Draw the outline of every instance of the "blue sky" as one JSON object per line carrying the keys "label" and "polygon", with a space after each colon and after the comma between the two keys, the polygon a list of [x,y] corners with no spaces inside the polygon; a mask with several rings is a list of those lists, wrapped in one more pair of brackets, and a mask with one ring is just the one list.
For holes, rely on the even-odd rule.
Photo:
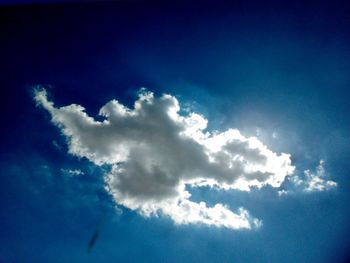
{"label": "blue sky", "polygon": [[[299,2],[287,5],[271,1],[265,4],[236,2],[231,4],[215,3],[107,2],[83,4],[38,4],[1,6],[1,105],[2,117],[0,167],[0,262],[340,262],[349,260],[349,200],[350,108],[348,103],[350,67],[349,6],[340,2]],[[136,115],[145,112],[144,119],[128,117],[122,125],[106,125],[106,130],[92,130],[86,117],[76,117],[77,108],[69,108],[69,114],[61,107],[73,104],[81,105],[96,123],[105,120],[118,123],[119,117],[108,115],[98,116],[100,108],[113,99],[133,111],[134,103],[147,93],[138,91],[143,87],[154,94],[149,107],[143,106]],[[217,153],[205,138],[196,138],[208,132],[210,139],[229,129],[237,129],[242,136],[230,135],[213,145],[224,144]],[[148,174],[144,168],[150,158],[161,171],[170,171],[172,181],[167,181],[166,173]],[[230,173],[226,156],[238,158],[236,165],[244,170],[240,175],[241,183],[237,183],[237,171]],[[165,114],[175,100],[182,106],[174,119]],[[189,131],[198,120],[208,120],[207,128]],[[286,160],[272,169],[259,162],[262,157],[270,165]],[[262,171],[271,177],[248,181]],[[156,207],[158,215],[144,216],[150,207]],[[253,142],[252,135],[265,145],[269,152]],[[124,181],[106,182],[107,174]],[[233,222],[237,215],[241,224],[250,224],[249,229]],[[88,253],[88,248],[95,233],[96,241]],[[246,217],[238,213],[240,207],[250,215]],[[213,158],[214,164],[205,161],[205,156]],[[185,137],[178,136],[176,131],[184,130]],[[125,157],[121,152],[124,148],[131,152]],[[217,203],[225,206],[210,211]],[[185,205],[192,207],[192,213],[185,209]],[[282,175],[282,182],[273,181]],[[205,201],[205,208],[196,206]],[[176,188],[184,182],[185,189]],[[115,169],[120,163],[123,171]],[[188,191],[190,197],[180,196]],[[164,93],[172,96],[161,99]],[[228,215],[216,217],[219,212]],[[197,187],[200,179],[204,186]],[[52,101],[55,108],[47,106]],[[291,154],[281,158],[281,153]]]}

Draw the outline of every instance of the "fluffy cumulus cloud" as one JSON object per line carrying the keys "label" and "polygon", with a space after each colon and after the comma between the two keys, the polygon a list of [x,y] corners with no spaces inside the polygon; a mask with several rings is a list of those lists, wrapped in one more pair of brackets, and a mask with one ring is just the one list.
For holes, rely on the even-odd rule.
{"label": "fluffy cumulus cloud", "polygon": [[191,194],[186,190],[186,186],[196,187],[207,186],[225,190],[234,189],[248,191],[252,188],[260,188],[267,185],[278,188],[288,175],[292,174],[294,170],[289,153],[278,154],[271,151],[255,137],[245,138],[237,129],[230,129],[223,132],[210,132],[206,130],[207,120],[196,112],[181,114],[178,100],[173,96],[165,94],[158,98],[144,89],[140,91],[133,108],[128,108],[116,100],[110,101],[100,109],[99,115],[103,117],[103,121],[98,121],[86,114],[84,107],[74,104],[58,108],[48,98],[45,89],[35,91],[35,101],[51,114],[52,122],[60,128],[68,143],[69,153],[79,157],[84,157],[97,165],[110,165],[110,171],[105,176],[106,189],[113,197],[115,202],[138,212],[145,216],[155,216],[164,215],[169,217],[177,224],[198,223],[225,227],[233,229],[251,229],[261,225],[261,221],[253,217],[243,208],[233,211],[227,206],[219,203],[210,208],[205,202],[196,203],[190,200]]}

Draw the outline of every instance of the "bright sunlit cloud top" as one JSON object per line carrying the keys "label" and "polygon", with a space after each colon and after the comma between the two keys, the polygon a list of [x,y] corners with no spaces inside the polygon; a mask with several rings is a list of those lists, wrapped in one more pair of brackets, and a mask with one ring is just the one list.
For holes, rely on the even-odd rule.
{"label": "bright sunlit cloud top", "polygon": [[206,130],[208,120],[198,113],[190,112],[186,115],[180,115],[180,103],[173,95],[165,94],[158,98],[151,92],[141,89],[132,110],[116,100],[110,101],[101,108],[99,114],[106,119],[98,121],[86,114],[84,107],[74,104],[62,107],[55,107],[53,102],[48,100],[46,90],[38,89],[35,93],[35,100],[51,114],[52,120],[67,138],[70,154],[86,158],[97,165],[110,165],[110,170],[105,176],[106,189],[113,197],[115,202],[147,216],[162,214],[168,216],[177,224],[199,223],[237,229],[249,229],[260,226],[262,222],[251,216],[247,210],[239,208],[237,212],[231,211],[229,207],[219,203],[212,207],[208,207],[205,202],[196,203],[190,200],[191,195],[186,189],[186,184],[193,187],[208,186],[226,190],[233,189],[248,191],[253,187],[258,188],[268,185],[278,189],[288,176],[294,173],[295,168],[292,164],[290,154],[283,153],[279,154],[272,151],[255,137],[245,137],[236,129],[231,129],[221,132],[211,132]]}

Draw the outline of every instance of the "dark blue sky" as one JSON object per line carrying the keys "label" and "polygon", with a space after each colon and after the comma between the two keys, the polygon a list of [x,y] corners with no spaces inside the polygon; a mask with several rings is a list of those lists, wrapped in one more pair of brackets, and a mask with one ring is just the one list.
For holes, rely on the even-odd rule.
{"label": "dark blue sky", "polygon": [[[0,6],[1,114],[2,118],[0,164],[0,262],[346,262],[349,258],[350,180],[349,175],[350,133],[350,90],[350,6],[344,2],[326,1],[297,1],[291,4],[269,1],[265,3],[210,3],[188,2],[174,3],[122,1],[81,4],[37,4]],[[236,207],[243,206],[265,222],[261,230],[241,231],[197,225],[177,226],[170,220],[162,217],[145,219],[135,212],[119,206],[119,212],[115,212],[115,204],[105,190],[102,176],[108,167],[97,167],[85,159],[79,159],[67,154],[66,140],[50,121],[50,115],[34,105],[33,87],[39,84],[45,86],[54,102],[60,106],[76,103],[84,106],[90,115],[95,116],[102,105],[114,98],[131,107],[140,87],[146,87],[157,94],[170,93],[177,96],[181,103],[188,104],[209,119],[209,129],[237,128],[246,136],[255,136],[257,129],[261,130],[260,139],[273,151],[290,153],[299,173],[307,169],[314,170],[320,159],[325,160],[325,168],[331,179],[338,183],[337,188],[322,192],[310,193],[301,192],[280,197],[269,187],[249,192],[211,190],[207,188],[192,189],[193,199],[204,200],[211,205],[220,202]],[[88,241],[100,224],[100,231],[92,252],[87,254]],[[62,169],[81,169],[85,175],[73,177],[63,173]],[[277,139],[270,136],[274,131],[278,134]]]}

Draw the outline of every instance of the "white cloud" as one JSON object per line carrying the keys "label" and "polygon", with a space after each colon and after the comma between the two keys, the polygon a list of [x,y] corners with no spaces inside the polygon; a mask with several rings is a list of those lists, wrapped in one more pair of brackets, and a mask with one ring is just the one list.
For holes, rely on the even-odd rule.
{"label": "white cloud", "polygon": [[328,190],[337,186],[337,183],[333,181],[324,179],[326,175],[324,167],[324,161],[320,160],[319,164],[315,172],[311,172],[310,170],[306,170],[305,169],[304,174],[306,178],[305,186],[306,184],[305,191],[310,192],[319,191],[323,191]]}
{"label": "white cloud", "polygon": [[79,169],[67,169],[61,168],[61,172],[64,174],[71,176],[75,176],[84,175],[84,172]]}
{"label": "white cloud", "polygon": [[186,184],[194,187],[209,186],[227,190],[234,189],[249,191],[253,187],[260,188],[267,185],[278,188],[288,175],[292,174],[294,170],[289,154],[278,154],[271,151],[255,137],[246,138],[235,128],[220,133],[206,131],[208,121],[202,116],[196,113],[180,114],[180,106],[177,98],[166,94],[158,98],[146,90],[141,90],[132,110],[115,100],[110,101],[101,108],[99,114],[105,118],[103,121],[97,121],[86,114],[82,106],[74,104],[62,107],[55,107],[52,101],[48,101],[46,90],[37,90],[34,99],[51,114],[53,123],[57,125],[67,138],[69,153],[79,157],[85,157],[97,165],[111,165],[111,171],[105,175],[106,188],[117,202],[146,216],[163,215],[170,217],[177,224],[199,223],[237,229],[248,229],[260,226],[262,222],[252,217],[243,207],[236,212],[231,211],[227,206],[220,204],[208,208],[205,202],[196,203],[190,200],[190,194],[185,188]]}
{"label": "white cloud", "polygon": [[277,191],[278,195],[279,196],[287,195],[289,192],[288,190],[281,189],[283,190],[279,190]]}
{"label": "white cloud", "polygon": [[316,192],[325,191],[336,187],[337,183],[333,181],[329,180],[326,180],[325,177],[327,177],[324,166],[324,160],[320,160],[319,163],[314,172],[310,171],[309,169],[304,171],[304,178],[303,180],[298,176],[297,175],[290,177],[290,181],[296,186],[300,189],[301,189],[305,192]]}

